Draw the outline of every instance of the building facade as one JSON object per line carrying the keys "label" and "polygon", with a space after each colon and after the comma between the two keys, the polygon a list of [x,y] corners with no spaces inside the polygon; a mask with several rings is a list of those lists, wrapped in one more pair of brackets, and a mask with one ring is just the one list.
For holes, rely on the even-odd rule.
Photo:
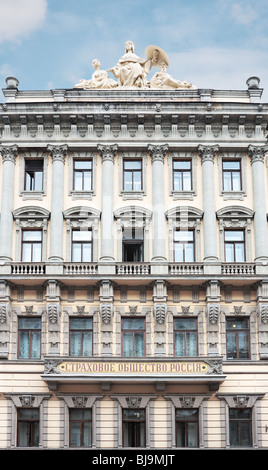
{"label": "building facade", "polygon": [[73,447],[169,449],[184,448],[268,448],[268,324],[267,141],[268,105],[261,102],[262,91],[257,77],[249,79],[245,90],[217,90],[182,87],[107,86],[103,88],[75,87],[69,90],[20,91],[16,80],[9,77],[0,109],[1,177],[0,276],[0,448],[33,447],[56,449]]}

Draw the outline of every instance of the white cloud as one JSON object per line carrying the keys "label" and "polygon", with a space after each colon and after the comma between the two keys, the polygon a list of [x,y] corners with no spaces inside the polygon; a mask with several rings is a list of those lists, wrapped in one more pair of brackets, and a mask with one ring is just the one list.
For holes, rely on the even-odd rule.
{"label": "white cloud", "polygon": [[231,12],[231,16],[239,23],[245,25],[252,23],[258,16],[255,10],[249,5],[248,5],[236,3],[232,6]]}
{"label": "white cloud", "polygon": [[34,31],[40,27],[45,19],[47,8],[47,0],[0,0],[1,23],[0,34],[0,42],[9,41],[16,41]]}

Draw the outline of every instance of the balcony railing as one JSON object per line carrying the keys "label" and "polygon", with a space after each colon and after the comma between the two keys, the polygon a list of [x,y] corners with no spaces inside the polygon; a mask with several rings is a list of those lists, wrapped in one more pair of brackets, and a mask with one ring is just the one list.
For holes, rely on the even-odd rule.
{"label": "balcony railing", "polygon": [[[152,263],[111,262],[106,264],[107,271],[108,275],[122,276],[133,276],[133,277],[158,275],[170,277],[187,277],[198,276],[200,277],[210,275],[210,269],[209,265],[201,262],[195,263],[171,263],[167,262],[162,264],[156,265]],[[49,263],[32,263],[16,262],[14,263],[7,263],[0,266],[0,275],[25,276],[48,276],[52,275],[75,276],[89,277],[94,276],[102,276],[104,263],[83,263],[65,262],[57,264]],[[217,263],[217,275],[225,277],[244,276],[253,276],[259,273],[256,263]],[[267,267],[267,276],[268,274],[268,265]]]}

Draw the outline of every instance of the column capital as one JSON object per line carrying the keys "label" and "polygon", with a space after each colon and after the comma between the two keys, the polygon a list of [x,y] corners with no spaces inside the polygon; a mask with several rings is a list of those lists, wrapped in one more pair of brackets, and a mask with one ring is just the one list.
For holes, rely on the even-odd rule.
{"label": "column capital", "polygon": [[199,155],[201,158],[201,162],[202,164],[207,161],[211,161],[213,164],[215,156],[219,149],[219,146],[217,145],[211,146],[207,146],[199,145],[198,147],[198,151]]}
{"label": "column capital", "polygon": [[250,158],[251,162],[251,164],[256,163],[254,162],[258,161],[264,162],[264,157],[266,153],[268,150],[268,146],[257,146],[249,145],[248,148],[248,154]]}
{"label": "column capital", "polygon": [[63,163],[65,163],[65,158],[68,150],[68,146],[66,145],[55,146],[53,145],[49,145],[48,144],[47,149],[50,153],[53,161],[60,161]]}
{"label": "column capital", "polygon": [[148,151],[152,159],[152,162],[157,161],[161,161],[163,164],[165,156],[168,150],[168,144],[159,145],[155,145],[149,144],[147,148],[148,148]]}
{"label": "column capital", "polygon": [[116,144],[110,145],[106,145],[98,144],[97,148],[100,153],[102,160],[102,162],[107,161],[111,161],[113,164],[115,156],[118,150],[118,145]]}
{"label": "column capital", "polygon": [[2,159],[3,163],[6,161],[10,161],[14,163],[18,153],[18,147],[17,145],[14,145],[10,146],[0,146],[0,152],[2,155]]}

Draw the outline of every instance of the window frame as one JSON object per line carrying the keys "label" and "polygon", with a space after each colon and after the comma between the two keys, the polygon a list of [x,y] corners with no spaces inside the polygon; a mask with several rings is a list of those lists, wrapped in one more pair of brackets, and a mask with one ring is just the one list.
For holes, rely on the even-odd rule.
{"label": "window frame", "polygon": [[[36,158],[34,159],[25,157],[24,174],[24,191],[27,192],[33,192],[42,193],[44,188],[44,159],[42,158]],[[42,164],[42,170],[41,172],[34,169],[30,170],[35,174],[32,178],[30,175],[30,186],[28,189],[27,184],[27,163],[32,163],[34,162],[41,162]],[[41,173],[42,175],[41,188],[36,188],[36,173]],[[30,187],[32,186],[32,181],[34,187]]]}
{"label": "window frame", "polygon": [[[74,317],[74,316],[69,318],[69,356],[74,358],[75,357],[92,357],[93,355],[93,343],[94,345],[93,336],[93,318],[88,316],[82,317]],[[81,344],[80,347],[80,353],[82,354],[76,355],[71,354],[72,342],[72,332],[80,332],[81,334],[80,340],[82,338]],[[84,319],[91,320],[91,328],[83,329],[76,329],[71,327],[72,320],[86,320]],[[83,349],[84,342],[83,337],[85,332],[91,332],[91,346],[90,344],[91,354],[89,355],[85,355]]]}
{"label": "window frame", "polygon": [[[184,230],[180,228],[176,228],[174,231],[173,240],[173,249],[174,253],[173,258],[175,263],[194,263],[196,259],[195,235],[195,230],[191,229],[188,229]],[[184,232],[189,233],[189,232],[193,235],[193,239],[192,241],[176,240],[176,234],[182,232]],[[183,260],[181,261],[177,261],[176,258],[176,245],[180,245],[183,246],[182,252],[183,254]],[[189,244],[192,248],[191,252],[192,256],[193,259],[190,261],[186,261],[186,246],[188,246]]]}
{"label": "window frame", "polygon": [[[31,229],[24,228],[22,229],[21,238],[21,261],[25,263],[38,263],[42,262],[43,256],[43,230],[37,228]],[[41,240],[32,240],[28,241],[24,240],[24,234],[27,232],[35,233],[40,233],[41,237]],[[40,245],[40,259],[37,260],[33,259],[33,247],[37,245]],[[24,257],[24,247],[30,245],[31,247],[31,259],[29,260],[25,260]]]}
{"label": "window frame", "polygon": [[[93,438],[93,414],[92,409],[88,407],[86,408],[80,408],[76,407],[78,408],[69,408],[69,447],[72,448],[86,448],[84,449],[92,448]],[[76,423],[79,422],[80,424],[79,429],[80,427],[79,439],[80,445],[73,445],[71,444],[72,434],[72,423]],[[81,443],[84,438],[85,431],[83,429],[83,424],[86,423],[90,423],[90,445],[81,445]],[[71,419],[71,413],[75,411],[90,412],[90,419]]]}
{"label": "window frame", "polygon": [[[146,355],[146,321],[145,317],[121,317],[121,356],[124,357],[132,357],[130,358],[139,357],[145,357]],[[139,334],[143,333],[143,354],[142,356],[136,355],[135,354],[135,333]],[[132,355],[130,356],[124,355],[124,334],[129,334],[131,333],[132,335]],[[135,329],[133,328],[124,328],[124,320],[143,320],[143,322],[144,328]]]}
{"label": "window frame", "polygon": [[[93,259],[93,233],[92,229],[88,227],[87,230],[82,230],[78,228],[73,227],[71,233],[71,262],[76,263],[92,263]],[[90,241],[84,240],[74,240],[73,236],[75,232],[79,232],[84,233],[82,232],[87,232],[91,233],[91,239]],[[90,247],[90,260],[85,260],[83,259],[84,245],[89,245]],[[79,252],[80,256],[80,260],[75,262],[74,257],[74,244],[76,244],[80,246]]]}
{"label": "window frame", "polygon": [[[122,169],[123,173],[122,178],[122,191],[125,193],[131,193],[135,192],[138,193],[143,191],[143,164],[142,157],[136,158],[131,158],[123,157],[122,162]],[[129,162],[139,162],[140,164],[140,169],[125,169],[125,163]],[[126,189],[126,173],[130,173],[131,175],[131,189]],[[134,174],[137,174],[136,173],[140,175],[139,181],[140,185],[140,189],[137,189],[133,186],[135,185]]]}
{"label": "window frame", "polygon": [[[222,184],[223,192],[229,193],[228,192],[234,193],[241,192],[242,190],[242,164],[241,159],[222,158]],[[224,164],[227,163],[239,163],[239,169],[224,169]],[[225,174],[227,173],[231,174],[230,175],[230,181],[231,189],[227,188],[225,188],[225,182],[224,184],[225,178]],[[239,174],[239,189],[234,189],[234,181],[233,174]]]}
{"label": "window frame", "polygon": [[[146,409],[144,408],[123,408],[122,411],[122,447],[138,448],[145,447],[146,443]],[[133,424],[134,432],[134,439],[137,443],[136,437],[137,439],[137,432],[140,428],[140,425],[143,424],[143,433],[144,431],[143,439],[141,439],[141,433],[140,431],[139,438],[139,445],[132,445],[128,443],[125,443],[125,425],[130,426],[128,425]],[[137,413],[141,412],[142,410],[143,414],[143,418],[139,419],[128,418],[128,419],[124,417],[124,412],[126,412],[127,411],[133,411]],[[145,445],[140,444],[141,440],[143,440],[144,444]]]}
{"label": "window frame", "polygon": [[[243,317],[231,316],[226,318],[226,358],[228,361],[243,360],[248,360],[251,358],[250,337],[250,321],[249,317]],[[247,342],[248,344],[247,357],[240,357],[239,341],[239,337],[238,335],[242,332],[247,332]],[[229,357],[228,350],[228,334],[229,332],[229,336],[232,330],[235,335],[236,353],[236,357],[233,358]],[[234,331],[229,328],[228,327],[228,321],[236,322],[238,320],[246,320],[247,322],[247,327],[243,328],[239,328],[239,329],[235,327]]]}
{"label": "window frame", "polygon": [[[20,407],[22,408],[17,408],[17,447],[29,448],[38,447],[39,447],[40,443],[40,409],[31,407],[30,408],[24,407]],[[25,446],[24,445],[20,445],[20,423],[27,423],[27,427],[29,430],[29,436],[27,440],[30,444]],[[38,411],[38,419],[36,418],[24,418],[24,419],[19,417],[20,411],[24,411],[25,410],[34,410]],[[38,422],[38,444],[34,445],[34,437],[35,439],[34,433],[36,430],[35,431],[34,427]]]}
{"label": "window frame", "polygon": [[[241,408],[235,407],[237,408],[229,408],[229,425],[230,447],[233,448],[252,448],[253,444],[253,439],[252,418],[252,408]],[[242,423],[248,423],[249,428],[247,429],[250,433],[250,445],[241,445],[241,431]],[[232,445],[232,436],[231,427],[232,423],[237,423],[238,427],[237,431],[238,433],[238,445]],[[246,419],[238,418],[231,418],[231,412],[234,411],[243,412],[245,411],[249,413],[250,417]]]}
{"label": "window frame", "polygon": [[[197,408],[176,408],[175,411],[175,431],[176,447],[179,448],[190,448],[194,449],[199,448],[200,443],[199,428],[199,409]],[[197,445],[195,446],[190,446],[188,445],[189,441],[189,424],[192,423],[196,423],[196,431]],[[185,425],[184,430],[184,441],[185,445],[179,446],[178,445],[178,423],[182,423]],[[193,419],[190,418],[186,419],[178,419],[177,417],[177,413],[178,411],[183,412],[188,411],[196,411],[196,417]]]}
{"label": "window frame", "polygon": [[[193,178],[192,163],[192,159],[190,158],[183,158],[173,157],[172,162],[172,191],[175,192],[189,192],[193,191]],[[175,169],[173,164],[177,162],[185,163],[188,162],[190,163],[190,169]],[[175,188],[175,175],[176,173],[181,175],[181,188]],[[185,176],[186,172],[190,174],[190,188],[183,187],[185,186]]]}
{"label": "window frame", "polygon": [[[75,157],[74,159],[73,157],[73,179],[72,190],[75,192],[92,192],[93,190],[93,158],[79,158]],[[74,165],[78,162],[91,162],[91,168],[90,170],[82,169],[76,169]],[[80,189],[76,188],[76,175],[77,173],[82,174],[82,188]],[[88,171],[90,174],[90,188],[85,188],[85,176],[84,174]]]}
{"label": "window frame", "polygon": [[[184,317],[174,317],[173,332],[173,339],[174,347],[173,351],[174,357],[197,357],[199,353],[198,352],[198,321],[196,317],[192,318]],[[196,353],[194,356],[187,354],[187,332],[191,332],[195,333],[195,345]],[[184,355],[180,355],[176,354],[176,332],[183,332],[184,334]],[[176,321],[178,321],[179,320],[191,320],[195,322],[195,328],[191,329],[180,329],[176,327]]]}
{"label": "window frame", "polygon": [[[244,263],[246,260],[246,248],[245,231],[243,228],[239,228],[235,229],[225,228],[224,231],[224,244],[225,262],[230,263]],[[235,241],[237,240],[226,240],[226,232],[233,233],[231,232],[236,233],[240,232],[243,233],[243,240]],[[236,253],[236,248],[239,244],[243,246],[243,260],[236,261],[237,254]],[[233,246],[232,247],[232,260],[227,260],[227,254],[226,249],[227,245]]]}
{"label": "window frame", "polygon": [[[29,360],[37,360],[41,359],[41,353],[42,331],[42,325],[41,318],[37,316],[25,317],[27,316],[19,316],[18,319],[18,338],[17,355],[18,359]],[[21,334],[19,333],[23,332],[21,331],[28,332],[29,350],[29,357],[22,357],[20,354],[21,338]],[[33,357],[32,344],[33,333],[38,331],[40,335],[39,352],[39,357]],[[23,318],[23,320],[27,319],[29,320],[38,319],[40,322],[40,327],[35,329],[36,328],[21,328],[20,323]]]}

